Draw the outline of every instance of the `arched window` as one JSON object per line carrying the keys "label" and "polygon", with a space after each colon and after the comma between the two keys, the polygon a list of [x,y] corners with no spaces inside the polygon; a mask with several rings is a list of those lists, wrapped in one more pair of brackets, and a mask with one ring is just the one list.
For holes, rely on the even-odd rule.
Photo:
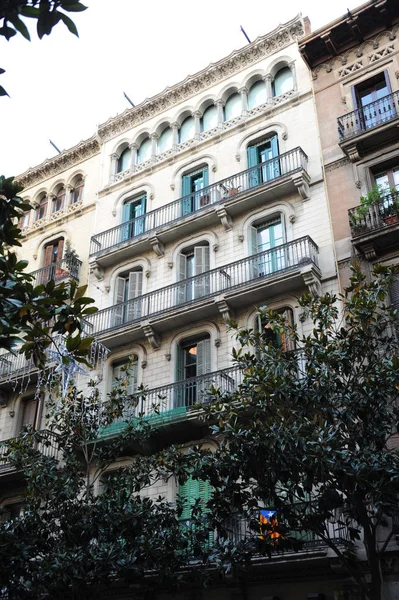
{"label": "arched window", "polygon": [[128,384],[124,391],[128,394],[133,394],[137,391],[138,385],[138,357],[134,355],[130,357],[113,362],[112,365],[112,388],[120,386],[123,380],[127,380]]}
{"label": "arched window", "polygon": [[119,157],[117,165],[117,172],[119,173],[124,171],[129,168],[131,160],[131,149],[127,146],[122,152]]}
{"label": "arched window", "polygon": [[157,146],[157,153],[160,154],[172,148],[173,142],[173,132],[171,128],[167,126],[162,132],[159,138]]}
{"label": "arched window", "polygon": [[63,209],[65,205],[65,200],[66,194],[65,187],[61,186],[56,193],[56,196],[52,199],[51,212],[53,214]]}
{"label": "arched window", "polygon": [[183,303],[206,296],[210,293],[210,279],[209,275],[210,265],[210,253],[208,241],[197,245],[184,248],[178,255],[178,281],[185,282],[178,286],[178,303]]}
{"label": "arched window", "polygon": [[191,171],[185,173],[182,178],[182,216],[192,213],[209,204],[211,199],[209,193],[205,190],[203,193],[202,190],[208,186],[208,166],[203,166]]}
{"label": "arched window", "polygon": [[255,187],[279,177],[281,172],[279,158],[278,137],[275,135],[262,140],[247,147],[248,168],[251,169],[249,176],[249,183],[250,187]]}
{"label": "arched window", "polygon": [[151,158],[151,151],[152,147],[151,140],[150,138],[146,138],[141,144],[138,150],[137,155],[137,164],[139,164],[143,163]]}
{"label": "arched window", "polygon": [[47,197],[45,193],[42,193],[39,198],[37,207],[35,210],[35,221],[37,221],[45,217],[47,212],[48,201]]}
{"label": "arched window", "polygon": [[44,248],[44,262],[40,277],[41,279],[38,283],[46,284],[50,279],[58,280],[68,276],[68,271],[64,268],[68,266],[62,262],[63,256],[64,238],[60,238],[58,239],[46,244]]}
{"label": "arched window", "polygon": [[176,381],[185,382],[184,384],[176,388],[175,407],[184,406],[192,406],[202,399],[203,385],[197,378],[205,375],[211,372],[211,342],[209,334],[204,334],[180,341],[177,347],[176,366]]}
{"label": "arched window", "polygon": [[255,224],[251,226],[250,231],[251,254],[256,256],[253,260],[252,265],[255,278],[256,277],[266,276],[278,271],[283,270],[286,266],[286,259],[283,245],[285,241],[285,234],[283,222],[280,215],[273,218]]}
{"label": "arched window", "polygon": [[38,421],[39,419],[39,415],[40,397],[27,397],[29,398],[24,398],[21,404],[21,412],[22,410],[21,419],[21,430],[25,427],[29,427],[33,429],[37,429],[39,425]]}
{"label": "arched window", "polygon": [[290,67],[284,67],[279,70],[276,74],[274,78],[273,85],[273,96],[277,97],[288,92],[293,89],[294,84],[293,77]]}
{"label": "arched window", "polygon": [[[273,331],[267,319],[268,318],[262,318],[258,315],[256,318],[255,326],[259,332],[263,334],[263,341],[267,344],[272,344],[277,347],[281,347],[282,349],[287,351],[294,350],[294,340],[290,336],[288,331]],[[293,312],[291,308],[281,308],[276,311],[277,312],[284,316],[284,320],[288,327],[293,327],[294,323]]]}
{"label": "arched window", "polygon": [[84,184],[84,179],[80,176],[78,176],[75,180],[71,191],[70,200],[70,204],[74,204],[82,200],[83,200]]}
{"label": "arched window", "polygon": [[141,319],[142,305],[141,299],[143,280],[143,271],[141,267],[120,274],[115,278],[114,295],[113,327],[116,327],[137,320]]}
{"label": "arched window", "polygon": [[237,93],[233,93],[226,102],[224,109],[224,117],[225,121],[229,121],[229,120],[238,116],[242,114],[242,109],[241,96]]}
{"label": "arched window", "polygon": [[251,109],[257,106],[264,104],[267,100],[267,96],[266,85],[264,81],[256,81],[251,87],[249,91],[248,98],[248,108]]}
{"label": "arched window", "polygon": [[146,196],[146,193],[141,194],[128,199],[123,205],[122,222],[127,225],[122,226],[122,241],[144,233],[145,229]]}
{"label": "arched window", "polygon": [[190,116],[185,119],[182,123],[179,132],[179,143],[182,143],[186,141],[194,138],[195,134],[195,121],[194,117]]}
{"label": "arched window", "polygon": [[28,227],[30,222],[30,211],[27,211],[26,213],[25,211],[19,219],[18,225],[20,229],[24,229]]}
{"label": "arched window", "polygon": [[211,105],[205,110],[201,119],[201,131],[207,131],[214,128],[218,126],[218,117],[217,108],[215,105]]}

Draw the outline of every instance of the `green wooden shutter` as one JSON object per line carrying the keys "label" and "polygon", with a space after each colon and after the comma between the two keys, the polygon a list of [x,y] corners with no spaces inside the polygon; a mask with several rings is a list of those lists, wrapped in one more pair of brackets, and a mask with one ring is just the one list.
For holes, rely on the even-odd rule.
{"label": "green wooden shutter", "polygon": [[258,165],[258,153],[257,146],[248,146],[247,151],[248,168],[252,170],[249,173],[249,187],[256,187],[260,182],[260,172],[258,168],[254,168]]}
{"label": "green wooden shutter", "polygon": [[[270,139],[272,156],[274,158],[279,156],[278,138],[277,134]],[[280,166],[280,162],[278,158],[277,159],[273,161],[273,177],[275,178],[279,177],[281,173]]]}
{"label": "green wooden shutter", "polygon": [[[128,288],[128,300],[132,300],[141,296],[142,294],[142,287],[143,271],[133,271],[129,273]],[[139,301],[128,303],[126,309],[126,321],[131,321],[141,317],[141,302]]]}
{"label": "green wooden shutter", "polygon": [[208,169],[206,166],[203,170],[203,187],[207,187],[209,184],[209,178]]}
{"label": "green wooden shutter", "polygon": [[[181,520],[187,522],[191,521],[192,509],[197,499],[201,499],[201,505],[205,512],[208,512],[206,506],[211,496],[211,487],[208,480],[198,480],[194,479],[190,476],[184,484],[179,485],[179,495],[183,502],[183,512],[182,510]],[[212,544],[214,540],[214,536],[213,531],[209,533],[208,543]],[[188,527],[189,523],[187,523]]]}
{"label": "green wooden shutter", "polygon": [[[182,347],[178,344],[176,351],[176,361],[175,382],[182,382],[184,379],[184,351]],[[183,384],[175,386],[173,404],[175,408],[178,407],[184,406],[184,393],[185,389]]]}
{"label": "green wooden shutter", "polygon": [[210,293],[210,279],[209,275],[210,265],[210,257],[209,246],[199,246],[194,248],[195,275],[198,276],[204,273],[204,277],[198,277],[195,281],[194,290],[195,298],[201,297]]}
{"label": "green wooden shutter", "polygon": [[[251,256],[258,254],[258,232],[256,227],[251,226],[250,231],[250,246]],[[259,273],[259,259],[254,258],[251,262],[251,276],[254,278],[258,277]]]}
{"label": "green wooden shutter", "polygon": [[130,238],[132,234],[132,226],[130,222],[131,218],[131,214],[132,204],[130,202],[123,204],[122,221],[123,225],[121,229],[121,236],[122,242]]}
{"label": "green wooden shutter", "polygon": [[[185,254],[181,253],[177,256],[178,266],[178,281],[182,281],[186,280],[187,276],[187,258]],[[180,304],[186,301],[186,283],[178,286],[177,289],[177,303]]]}
{"label": "green wooden shutter", "polygon": [[182,215],[190,214],[192,212],[191,181],[191,176],[183,176],[182,181]]}
{"label": "green wooden shutter", "polygon": [[141,199],[137,203],[135,207],[135,211],[134,234],[136,236],[142,234],[145,230],[145,217],[144,217],[146,210],[146,195],[143,195]]}
{"label": "green wooden shutter", "polygon": [[197,376],[205,375],[211,371],[211,349],[210,340],[209,338],[201,340],[197,343]]}
{"label": "green wooden shutter", "polygon": [[394,311],[395,309],[399,311],[399,276],[397,275],[396,274],[394,283],[390,286],[390,289],[391,307]]}
{"label": "green wooden shutter", "polygon": [[123,323],[124,315],[124,301],[126,280],[122,277],[116,277],[115,283],[114,296],[114,301],[115,305],[113,315],[113,326],[118,326]]}

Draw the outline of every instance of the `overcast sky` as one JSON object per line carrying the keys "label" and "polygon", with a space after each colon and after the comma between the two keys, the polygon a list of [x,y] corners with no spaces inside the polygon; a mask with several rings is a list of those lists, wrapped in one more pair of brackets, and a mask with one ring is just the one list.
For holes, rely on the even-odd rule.
{"label": "overcast sky", "polygon": [[243,46],[246,42],[239,28],[243,26],[251,40],[272,30],[280,23],[287,22],[299,13],[310,18],[313,31],[360,4],[359,0],[337,0],[330,2],[318,0],[202,0],[198,3],[190,3],[186,0],[82,0],[88,7],[87,12],[71,14],[79,30],[79,39],[69,33],[63,24],[57,25],[50,36],[39,41],[34,32],[31,43],[18,36],[8,42],[0,39],[0,67],[7,69],[0,82],[12,97],[0,98],[0,174],[16,175],[56,154],[48,140],[52,139],[62,151],[93,135],[98,124],[130,107],[123,95],[124,90],[136,104],[172,85]]}

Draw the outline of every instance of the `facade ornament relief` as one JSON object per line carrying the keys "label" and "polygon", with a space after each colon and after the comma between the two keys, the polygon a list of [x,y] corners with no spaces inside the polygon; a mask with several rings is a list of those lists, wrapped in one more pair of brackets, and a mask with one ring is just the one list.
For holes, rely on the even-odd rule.
{"label": "facade ornament relief", "polygon": [[154,330],[152,326],[148,323],[143,325],[143,332],[147,339],[153,349],[159,349],[160,347],[160,342],[159,337]]}
{"label": "facade ornament relief", "polygon": [[309,188],[310,178],[306,171],[301,173],[293,176],[292,180],[297,189],[298,192],[304,201],[308,200],[310,192]]}
{"label": "facade ornament relief", "polygon": [[371,242],[372,243],[362,244],[361,248],[367,260],[370,261],[374,260],[377,258],[377,254],[376,249],[373,243]]}
{"label": "facade ornament relief", "polygon": [[95,276],[98,281],[103,281],[105,276],[104,269],[96,262],[94,262],[91,266],[91,271]]}
{"label": "facade ornament relief", "polygon": [[321,296],[322,292],[321,283],[318,275],[312,268],[309,270],[305,270],[301,272],[302,277],[306,286],[308,287],[310,292],[312,296],[316,298]]}
{"label": "facade ornament relief", "polygon": [[149,241],[155,253],[158,257],[159,258],[164,256],[164,246],[157,236],[155,235],[149,239]]}
{"label": "facade ornament relief", "polygon": [[216,301],[217,307],[222,316],[222,318],[226,321],[227,321],[231,320],[231,310],[228,304],[225,299],[217,300]]}
{"label": "facade ornament relief", "polygon": [[355,143],[345,148],[345,152],[346,152],[351,162],[356,162],[360,160],[360,155],[357,144]]}
{"label": "facade ornament relief", "polygon": [[232,220],[231,218],[228,214],[225,208],[226,207],[221,206],[216,209],[216,213],[222,224],[226,232],[227,231],[231,231],[232,229]]}

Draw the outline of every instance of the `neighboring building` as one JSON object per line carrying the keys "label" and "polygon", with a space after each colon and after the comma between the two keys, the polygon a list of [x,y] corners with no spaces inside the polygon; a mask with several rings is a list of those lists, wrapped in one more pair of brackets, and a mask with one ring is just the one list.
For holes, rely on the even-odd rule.
{"label": "neighboring building", "polygon": [[[171,88],[99,126],[97,135],[20,176],[26,198],[37,207],[20,221],[26,236],[21,252],[37,272],[38,280],[71,276],[89,284],[88,295],[94,298],[100,311],[88,319],[88,330],[110,351],[102,371],[105,394],[130,356],[133,360],[132,393],[141,383],[149,389],[145,412],[163,396],[157,417],[158,435],[168,442],[214,444],[192,405],[206,400],[206,390],[212,383],[228,392],[240,382],[240,375],[232,366],[231,352],[234,344],[225,321],[233,316],[240,326],[257,327],[256,308],[265,305],[284,312],[305,334],[313,325],[298,319],[297,297],[306,290],[315,295],[339,289],[311,77],[298,49],[310,24],[300,16]],[[279,596],[288,600],[300,597],[338,598],[349,587],[332,554],[319,540],[310,539],[304,552],[259,559],[251,586],[250,598]],[[3,408],[0,412],[0,440],[17,434],[24,423],[45,427],[39,404],[45,402],[34,397],[36,371],[28,364],[14,366],[14,357],[0,356],[0,389]],[[0,468],[1,504],[10,512],[19,510],[20,484],[17,474]],[[208,490],[170,483],[148,490],[148,494],[163,495],[172,503],[178,494],[208,494]],[[239,597],[240,592],[233,579],[230,586],[213,592],[218,596]],[[326,145],[322,133],[323,148],[337,145],[333,159],[342,155],[337,140]],[[335,532],[345,546],[349,539],[345,530]],[[350,159],[340,160],[346,170]],[[350,243],[348,252],[339,260],[350,258]],[[347,198],[345,184],[340,195]]]}
{"label": "neighboring building", "polygon": [[[396,191],[399,187],[399,54],[399,11],[397,0],[376,1],[372,0],[301,40],[300,50],[312,73],[325,172],[337,257],[342,285],[346,285],[349,274],[349,262],[357,255],[367,271],[377,262],[388,264],[399,262],[399,203]],[[360,196],[365,196],[376,186],[380,187],[378,195],[368,196],[366,203],[359,209],[354,208],[360,204]],[[392,289],[392,301],[399,303],[399,284]]]}

